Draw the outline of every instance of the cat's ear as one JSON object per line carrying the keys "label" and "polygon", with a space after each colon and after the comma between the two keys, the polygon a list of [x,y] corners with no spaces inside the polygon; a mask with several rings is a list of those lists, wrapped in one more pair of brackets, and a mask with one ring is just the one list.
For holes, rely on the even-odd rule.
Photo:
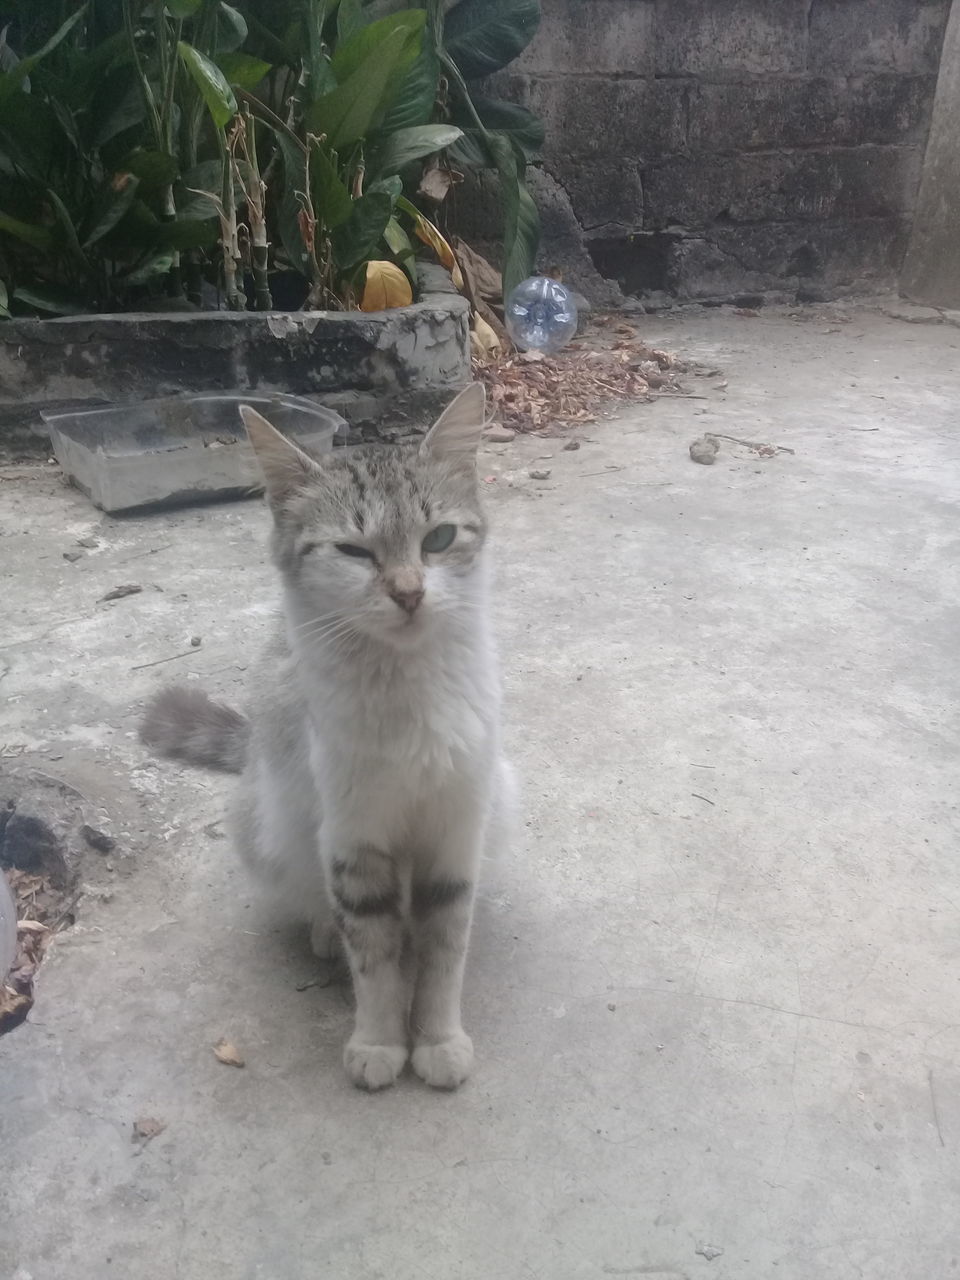
{"label": "cat's ear", "polygon": [[267,495],[272,504],[282,503],[291,493],[300,488],[309,477],[320,474],[320,468],[312,459],[278,431],[260,414],[250,406],[241,405],[240,413],[264,477]]}
{"label": "cat's ear", "polygon": [[461,459],[475,456],[485,423],[485,393],[483,383],[475,382],[460,392],[432,426],[423,441],[420,452],[441,459]]}

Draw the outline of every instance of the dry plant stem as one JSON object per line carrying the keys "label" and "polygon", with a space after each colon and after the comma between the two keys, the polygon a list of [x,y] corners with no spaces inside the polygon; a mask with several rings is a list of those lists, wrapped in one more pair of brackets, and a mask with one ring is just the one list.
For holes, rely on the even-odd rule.
{"label": "dry plant stem", "polygon": [[[244,187],[251,244],[251,268],[255,289],[255,309],[271,311],[273,303],[269,288],[268,273],[269,242],[267,237],[264,205],[266,190],[259,168],[256,147],[255,125],[248,104],[244,105],[231,136],[231,155],[235,179]],[[246,162],[248,176],[245,181],[243,171],[237,161],[238,150]]]}
{"label": "dry plant stem", "polygon": [[228,310],[245,310],[245,301],[236,281],[240,264],[240,254],[235,191],[230,147],[223,129],[218,129],[217,133],[222,163],[222,193],[219,214],[221,226],[221,242],[224,276],[224,287]]}

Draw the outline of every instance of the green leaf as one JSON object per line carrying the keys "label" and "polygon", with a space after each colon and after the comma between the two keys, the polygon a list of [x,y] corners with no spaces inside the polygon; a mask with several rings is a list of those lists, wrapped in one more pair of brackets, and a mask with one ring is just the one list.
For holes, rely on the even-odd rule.
{"label": "green leaf", "polygon": [[310,150],[310,175],[311,197],[317,219],[329,229],[339,227],[351,217],[353,201],[349,190],[338,174],[338,156],[323,144],[312,143]]}
{"label": "green leaf", "polygon": [[403,262],[406,266],[409,259],[414,257],[414,249],[409,237],[397,219],[392,216],[388,221],[383,233],[383,238],[391,252]]}
{"label": "green leaf", "polygon": [[378,191],[384,192],[389,195],[394,205],[402,194],[403,188],[402,180],[396,174],[387,177],[378,179],[370,183],[367,188],[367,194]]}
{"label": "green leaf", "polygon": [[101,118],[92,138],[92,144],[96,147],[101,147],[119,134],[143,121],[146,112],[142,92],[137,84],[132,84],[110,113]]}
{"label": "green leaf", "polygon": [[248,28],[244,17],[237,9],[221,0],[218,9],[218,15],[216,49],[218,53],[230,52],[239,48],[247,38]]}
{"label": "green leaf", "polygon": [[392,215],[393,202],[385,192],[371,192],[353,202],[350,218],[332,233],[331,242],[335,261],[342,270],[347,271],[369,258],[377,246]]}
{"label": "green leaf", "polygon": [[120,282],[126,286],[142,284],[151,279],[168,271],[173,264],[176,255],[174,250],[168,249],[162,249],[150,255],[132,270],[120,278]]}
{"label": "green leaf", "polygon": [[[473,107],[486,129],[506,136],[518,144],[527,159],[534,158],[541,150],[544,139],[544,124],[536,115],[519,105],[478,95],[471,95]],[[464,130],[465,138],[455,146],[455,154],[471,168],[487,167],[495,162],[484,149],[482,134],[476,128],[474,116],[463,101],[459,100],[454,104],[453,119]]]}
{"label": "green leaf", "polygon": [[215,63],[186,42],[180,41],[178,45],[179,56],[199,89],[214,122],[219,128],[223,128],[237,112],[237,104],[232,89]]}
{"label": "green leaf", "polygon": [[13,299],[42,312],[58,315],[76,315],[88,313],[90,308],[86,306],[75,296],[54,287],[19,286],[14,290]]}
{"label": "green leaf", "polygon": [[369,57],[398,32],[402,32],[405,40],[404,51],[409,60],[400,75],[405,76],[414,63],[422,45],[422,35],[427,16],[425,11],[420,9],[404,9],[400,13],[389,15],[362,28],[338,47],[331,61],[331,67],[338,83],[342,85],[362,67],[367,64]]}
{"label": "green leaf", "polygon": [[157,190],[170,185],[178,178],[179,166],[177,157],[163,152],[138,148],[127,155],[119,166],[121,171],[128,171],[138,178],[145,190]]}
{"label": "green leaf", "polygon": [[277,223],[282,244],[291,266],[306,276],[308,272],[308,253],[300,231],[299,216],[302,205],[296,193],[305,191],[305,150],[283,132],[276,130],[275,135],[283,157],[283,184]]}
{"label": "green leaf", "polygon": [[337,44],[341,45],[363,27],[364,23],[362,0],[341,0],[337,13]]}
{"label": "green leaf", "polygon": [[407,53],[409,41],[409,28],[401,26],[384,39],[353,72],[332,91],[316,100],[305,112],[305,122],[312,133],[326,135],[327,142],[336,149],[358,141],[369,133],[385,109],[384,98],[391,84],[391,80]]}
{"label": "green leaf", "polygon": [[431,124],[402,129],[386,136],[378,145],[371,147],[368,163],[369,171],[374,174],[396,174],[411,162],[449,146],[461,138],[462,130],[454,125]]}
{"label": "green leaf", "polygon": [[525,165],[522,151],[507,139],[497,134],[488,134],[486,141],[496,161],[499,174],[504,220],[503,244],[504,260],[502,275],[503,281],[503,298],[507,299],[515,286],[533,273],[540,236],[540,223],[538,210],[525,184]]}
{"label": "green leaf", "polygon": [[3,281],[0,281],[0,317],[5,318],[9,318],[10,314],[8,307],[8,292],[6,286]]}
{"label": "green leaf", "polygon": [[85,14],[87,6],[84,4],[64,22],[43,46],[35,53],[20,60],[16,67],[0,75],[0,102],[17,90],[36,65],[60,44]]}
{"label": "green leaf", "polygon": [[[130,208],[136,196],[141,181],[130,172],[122,174],[117,174],[101,189],[88,222],[89,228],[83,242],[83,248],[88,248],[101,239],[117,225]],[[125,179],[122,186],[115,185],[120,179]]]}
{"label": "green leaf", "polygon": [[488,76],[501,69],[518,56],[531,40],[539,25],[541,13],[539,0],[460,0],[446,15],[444,23],[444,40],[446,51],[456,62],[465,78],[470,80]]}
{"label": "green leaf", "polygon": [[162,221],[156,231],[154,240],[157,246],[179,250],[185,250],[195,248],[211,248],[217,241],[220,229],[216,218],[200,219],[187,219],[178,216],[174,221]]}
{"label": "green leaf", "polygon": [[217,59],[217,63],[229,84],[250,91],[259,84],[272,68],[270,63],[238,51],[219,55]]}
{"label": "green leaf", "polygon": [[78,233],[70,213],[60,196],[49,186],[45,192],[53,210],[54,215],[62,233],[63,245],[80,265],[87,269],[88,263],[80,243]]}
{"label": "green leaf", "polygon": [[201,7],[203,0],[166,0],[165,6],[167,10],[174,18],[181,19],[192,17]]}
{"label": "green leaf", "polygon": [[380,127],[385,133],[399,129],[428,123],[432,118],[438,90],[440,67],[439,59],[431,41],[425,37],[421,50],[416,60],[399,85],[397,94]]}

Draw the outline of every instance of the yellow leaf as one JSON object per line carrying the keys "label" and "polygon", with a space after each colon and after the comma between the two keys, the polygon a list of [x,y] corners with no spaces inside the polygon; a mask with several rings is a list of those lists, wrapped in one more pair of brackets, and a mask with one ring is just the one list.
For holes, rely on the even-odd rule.
{"label": "yellow leaf", "polygon": [[365,283],[360,304],[361,311],[370,312],[384,310],[409,305],[413,300],[412,290],[408,277],[399,267],[388,261],[374,260],[367,263]]}
{"label": "yellow leaf", "polygon": [[484,363],[497,359],[502,353],[502,346],[498,336],[490,324],[476,312],[472,318],[471,343],[474,357]]}
{"label": "yellow leaf", "polygon": [[414,225],[415,234],[425,244],[433,249],[442,265],[450,272],[453,284],[458,289],[463,289],[464,280],[452,248],[437,227],[420,213]]}

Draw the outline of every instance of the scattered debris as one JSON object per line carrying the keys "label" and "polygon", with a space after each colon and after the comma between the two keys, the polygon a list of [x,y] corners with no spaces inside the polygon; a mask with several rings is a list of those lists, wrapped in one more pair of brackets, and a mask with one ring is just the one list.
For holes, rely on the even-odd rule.
{"label": "scattered debris", "polygon": [[219,1062],[235,1067],[240,1068],[245,1067],[245,1061],[235,1046],[228,1040],[223,1038],[213,1046],[213,1051]]}
{"label": "scattered debris", "polygon": [[692,460],[703,465],[714,465],[719,449],[719,442],[715,436],[708,434],[693,441],[689,447],[689,453]]}
{"label": "scattered debris", "polygon": [[85,823],[81,828],[81,834],[90,847],[103,854],[108,854],[116,848],[116,841],[112,836]]}
{"label": "scattered debris", "polygon": [[551,476],[552,473],[551,469],[533,469],[528,472],[529,478],[534,480],[543,481],[548,480]]}
{"label": "scattered debris", "polygon": [[645,344],[633,327],[601,316],[592,321],[588,332],[553,357],[536,351],[507,353],[490,363],[475,362],[475,374],[486,386],[491,404],[505,426],[523,432],[549,432],[558,424],[592,422],[605,413],[610,414],[622,400],[652,399],[657,394],[684,394],[678,376],[687,369],[674,355]]}
{"label": "scattered debris", "polygon": [[129,670],[134,671],[145,669],[177,659],[189,656],[193,653],[193,649],[177,653],[145,663],[132,666]]}
{"label": "scattered debris", "polygon": [[712,1261],[723,1255],[724,1250],[709,1244],[698,1245],[695,1251],[696,1254],[702,1256],[708,1261]]}
{"label": "scattered debris", "polygon": [[720,433],[710,433],[714,438],[726,440],[751,450],[761,456],[767,457],[782,453],[795,455],[795,450],[785,446],[774,445],[767,443],[750,441]]}
{"label": "scattered debris", "polygon": [[165,1130],[167,1124],[163,1121],[152,1117],[143,1117],[134,1121],[132,1128],[132,1141],[145,1145]]}
{"label": "scattered debris", "polygon": [[699,799],[712,806],[715,806],[715,802],[704,796],[697,793],[690,793],[693,798]]}
{"label": "scattered debris", "polygon": [[105,602],[119,599],[142,592],[143,588],[140,584],[121,584],[110,591],[101,598],[99,602]]}
{"label": "scattered debris", "polygon": [[760,313],[757,309],[748,307],[737,307],[733,309],[733,314],[745,318],[758,318]]}

